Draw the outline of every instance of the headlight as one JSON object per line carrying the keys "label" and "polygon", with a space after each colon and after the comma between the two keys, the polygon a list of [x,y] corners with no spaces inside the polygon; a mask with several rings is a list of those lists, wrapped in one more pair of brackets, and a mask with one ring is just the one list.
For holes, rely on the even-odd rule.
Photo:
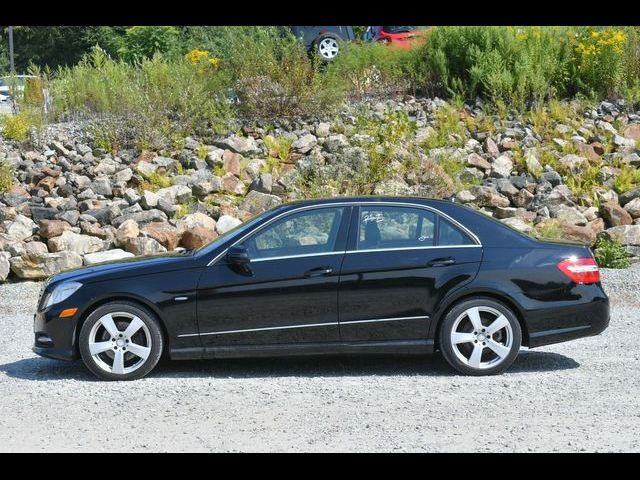
{"label": "headlight", "polygon": [[45,305],[44,308],[48,308],[49,306],[54,305],[61,302],[65,300],[78,290],[83,284],[76,282],[66,282],[56,286],[49,296]]}

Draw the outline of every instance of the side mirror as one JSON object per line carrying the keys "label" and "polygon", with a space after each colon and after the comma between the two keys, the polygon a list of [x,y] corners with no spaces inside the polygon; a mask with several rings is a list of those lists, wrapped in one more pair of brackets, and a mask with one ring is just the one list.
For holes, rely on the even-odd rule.
{"label": "side mirror", "polygon": [[240,266],[246,266],[250,263],[250,259],[246,247],[242,246],[236,246],[229,248],[229,249],[226,255],[226,258],[229,263]]}

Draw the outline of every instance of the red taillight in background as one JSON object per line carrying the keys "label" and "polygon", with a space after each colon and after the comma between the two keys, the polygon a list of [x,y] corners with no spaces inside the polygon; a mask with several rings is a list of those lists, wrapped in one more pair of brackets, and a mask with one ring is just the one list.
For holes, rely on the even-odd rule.
{"label": "red taillight in background", "polygon": [[558,268],[575,283],[595,283],[600,281],[599,269],[597,263],[594,258],[570,258],[560,261],[557,265]]}

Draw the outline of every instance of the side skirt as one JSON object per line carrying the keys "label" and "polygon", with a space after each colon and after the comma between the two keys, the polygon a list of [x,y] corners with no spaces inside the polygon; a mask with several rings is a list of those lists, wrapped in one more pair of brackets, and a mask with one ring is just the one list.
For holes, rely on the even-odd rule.
{"label": "side skirt", "polygon": [[282,356],[326,355],[345,354],[429,354],[434,352],[434,340],[411,340],[406,341],[355,342],[347,343],[338,342],[326,343],[279,344],[271,345],[247,345],[173,349],[169,352],[171,359],[178,360],[221,358],[277,357]]}

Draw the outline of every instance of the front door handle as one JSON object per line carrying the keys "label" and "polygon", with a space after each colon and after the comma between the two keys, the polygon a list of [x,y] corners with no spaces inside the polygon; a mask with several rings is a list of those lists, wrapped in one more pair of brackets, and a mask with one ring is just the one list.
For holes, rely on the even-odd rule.
{"label": "front door handle", "polygon": [[451,257],[440,257],[442,258],[437,258],[428,262],[426,267],[434,267],[447,266],[452,265],[456,263],[455,258]]}
{"label": "front door handle", "polygon": [[332,273],[334,268],[330,267],[319,267],[306,271],[303,275],[308,278],[310,277],[314,277],[328,275]]}

